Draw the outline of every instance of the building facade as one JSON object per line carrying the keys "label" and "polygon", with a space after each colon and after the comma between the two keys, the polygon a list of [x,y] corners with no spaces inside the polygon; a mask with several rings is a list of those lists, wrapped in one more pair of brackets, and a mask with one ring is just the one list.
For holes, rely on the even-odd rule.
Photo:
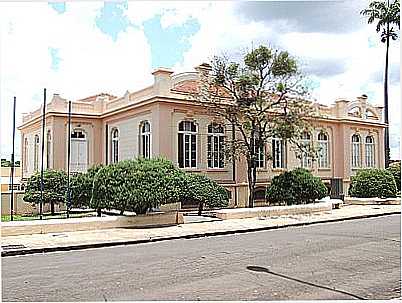
{"label": "building facade", "polygon": [[[153,72],[154,84],[136,92],[126,92],[124,96],[118,97],[104,93],[78,100],[72,102],[71,147],[70,171],[75,172],[84,171],[95,164],[107,164],[140,156],[147,157],[165,156],[185,171],[204,173],[224,186],[230,191],[230,205],[236,207],[245,206],[248,197],[247,176],[247,165],[245,159],[228,162],[224,159],[223,147],[225,137],[237,135],[232,126],[209,116],[201,106],[188,97],[195,89],[201,66],[194,72],[175,74],[170,70],[161,68]],[[311,133],[305,132],[301,139],[304,144],[313,144],[320,147],[319,157],[314,162],[306,156],[297,157],[292,146],[279,138],[273,138],[260,154],[258,164],[257,197],[262,196],[266,186],[274,176],[286,170],[301,166],[307,168],[327,182],[332,178],[341,178],[346,189],[351,177],[359,168],[370,167],[384,167],[383,140],[385,125],[382,121],[382,107],[369,105],[366,95],[352,100],[337,99],[331,107],[315,103],[315,109],[320,117],[311,122],[315,130]],[[47,105],[45,131],[45,167],[67,170],[68,119],[68,101],[56,94]],[[18,128],[21,132],[22,160],[22,174],[25,179],[40,168],[41,137],[41,119],[42,107],[23,116],[23,124]],[[269,161],[267,155],[273,155]]]}
{"label": "building facade", "polygon": [[[11,167],[2,167],[0,168],[1,174],[1,193],[11,190]],[[21,167],[14,167],[13,182],[14,190],[20,190],[22,189],[21,182]]]}

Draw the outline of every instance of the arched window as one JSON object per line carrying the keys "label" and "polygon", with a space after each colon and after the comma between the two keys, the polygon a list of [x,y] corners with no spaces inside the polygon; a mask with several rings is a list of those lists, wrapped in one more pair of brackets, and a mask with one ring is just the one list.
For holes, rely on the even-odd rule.
{"label": "arched window", "polygon": [[35,135],[34,140],[34,171],[36,171],[38,170],[39,162],[39,135]]}
{"label": "arched window", "polygon": [[272,152],[273,164],[273,168],[285,168],[285,160],[286,150],[285,141],[282,139],[276,136],[274,136],[272,140]]}
{"label": "arched window", "polygon": [[151,154],[151,129],[149,121],[145,121],[141,123],[140,130],[140,142],[141,156],[145,158],[149,159]]}
{"label": "arched window", "polygon": [[303,148],[301,156],[301,167],[308,168],[310,168],[312,163],[309,153],[311,146],[311,137],[310,133],[306,132],[303,132],[301,139],[301,144]]}
{"label": "arched window", "polygon": [[82,130],[78,129],[74,129],[71,134],[71,153],[70,157],[71,171],[74,172],[82,172],[86,171],[88,162],[88,146],[86,133]]}
{"label": "arched window", "polygon": [[366,167],[374,167],[375,165],[374,146],[374,138],[371,136],[367,136],[365,140],[365,153]]}
{"label": "arched window", "polygon": [[28,155],[28,140],[26,137],[24,140],[24,150],[23,161],[23,165],[22,163],[24,171],[27,172],[28,162],[27,163]]}
{"label": "arched window", "polygon": [[352,137],[352,168],[356,168],[361,167],[361,143],[360,136],[356,134],[355,133]]}
{"label": "arched window", "polygon": [[119,133],[118,129],[114,128],[116,129],[112,129],[112,133],[111,144],[112,145],[111,150],[111,162],[113,163],[117,163],[119,158]]}
{"label": "arched window", "polygon": [[197,131],[197,127],[195,123],[191,121],[183,121],[179,123],[178,132],[178,163],[180,168],[196,168],[197,147],[196,138]]}
{"label": "arched window", "polygon": [[48,169],[51,168],[51,133],[50,129],[47,133],[47,137],[46,156],[46,161],[47,166],[46,166]]}
{"label": "arched window", "polygon": [[211,123],[208,127],[208,135],[207,139],[208,141],[207,150],[208,168],[224,168],[224,130],[223,126],[219,124]]}
{"label": "arched window", "polygon": [[318,162],[318,166],[321,168],[328,168],[329,166],[329,145],[328,136],[325,132],[320,132],[318,135],[318,145],[319,149]]}

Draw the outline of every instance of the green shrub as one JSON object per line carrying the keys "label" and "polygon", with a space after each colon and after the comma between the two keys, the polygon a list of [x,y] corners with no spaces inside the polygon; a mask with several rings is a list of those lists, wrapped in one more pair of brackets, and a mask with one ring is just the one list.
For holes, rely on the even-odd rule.
{"label": "green shrub", "polygon": [[162,204],[170,203],[179,201],[184,179],[183,174],[179,169],[175,168],[171,162],[163,158],[149,159],[140,158],[133,160],[127,160],[103,167],[99,170],[94,179],[91,206],[97,208],[117,209],[122,213],[126,210],[134,211],[139,214],[144,214],[149,208],[156,207]]}
{"label": "green shrub", "polygon": [[[99,169],[97,173],[94,177],[93,183],[92,192],[90,203],[90,207],[98,209],[107,209],[109,210],[113,208],[115,203],[112,198],[116,199],[115,188],[118,186],[118,179],[114,178],[112,174],[117,169],[115,164],[110,164]],[[116,183],[113,182],[117,181]]]}
{"label": "green shrub", "polygon": [[204,175],[199,174],[185,173],[185,185],[182,192],[182,201],[193,201],[199,204],[199,215],[201,215],[202,210],[204,206],[212,208],[219,207],[224,207],[228,206],[229,200],[228,190],[218,184],[213,180]]}
{"label": "green shrub", "polygon": [[80,208],[85,207],[91,207],[90,203],[92,195],[93,184],[94,178],[96,174],[104,165],[96,165],[88,169],[87,173],[78,173],[71,176],[70,181],[70,190],[71,200],[72,206]]}
{"label": "green shrub", "polygon": [[310,171],[302,168],[298,168],[294,170],[285,172],[279,175],[274,177],[271,183],[267,188],[266,194],[266,198],[270,203],[291,205],[296,204],[301,204],[312,203],[317,199],[321,199],[327,195],[327,189],[326,187],[319,177],[313,176]]}
{"label": "green shrub", "polygon": [[366,198],[377,197],[382,198],[395,197],[397,193],[397,187],[392,173],[385,169],[363,169],[358,171],[356,175],[351,177],[351,184],[349,188],[349,195],[353,197]]}
{"label": "green shrub", "polygon": [[392,164],[386,169],[392,174],[394,178],[396,183],[397,189],[400,193],[401,189],[401,163],[399,162],[397,162]]}
{"label": "green shrub", "polygon": [[[58,170],[52,170],[48,169],[43,172],[43,180],[44,184],[43,197],[43,203],[50,203],[51,207],[51,213],[54,214],[54,203],[65,202],[65,196],[67,188],[67,175],[64,171]],[[24,201],[39,204],[40,200],[41,179],[40,172],[37,172],[28,179],[25,189],[25,193],[23,199]]]}

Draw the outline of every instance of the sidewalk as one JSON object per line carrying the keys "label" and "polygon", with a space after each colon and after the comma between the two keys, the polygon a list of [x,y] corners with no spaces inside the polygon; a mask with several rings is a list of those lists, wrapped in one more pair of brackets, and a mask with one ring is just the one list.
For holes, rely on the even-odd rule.
{"label": "sidewalk", "polygon": [[298,226],[316,223],[322,223],[386,215],[397,214],[401,214],[401,205],[347,205],[339,209],[335,209],[328,212],[318,213],[311,215],[301,215],[285,216],[266,218],[258,218],[223,220],[200,222],[195,221],[175,226],[156,228],[139,229],[119,228],[99,230],[42,234],[27,235],[2,237],[2,256],[7,256],[70,250],[133,244],[184,238],[191,238],[229,234],[239,233],[272,229],[291,226]]}

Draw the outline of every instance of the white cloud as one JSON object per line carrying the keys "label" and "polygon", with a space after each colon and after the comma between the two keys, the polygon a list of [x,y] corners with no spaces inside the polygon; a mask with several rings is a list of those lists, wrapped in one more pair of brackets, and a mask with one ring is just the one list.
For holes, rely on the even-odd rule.
{"label": "white cloud", "polygon": [[[306,68],[314,65],[322,70],[313,77],[321,86],[312,92],[320,103],[330,104],[338,97],[354,98],[364,93],[374,97],[369,101],[375,104],[383,104],[383,87],[378,75],[383,73],[385,53],[384,45],[379,42],[373,26],[362,26],[356,32],[320,34],[320,28],[315,32],[304,33],[290,32],[291,24],[285,20],[275,20],[269,23],[253,22],[238,16],[235,3],[226,1],[206,2],[129,2],[125,15],[135,27],[128,28],[126,32],[120,32],[116,43],[95,26],[95,18],[102,6],[103,2],[67,2],[65,13],[59,14],[45,3],[0,3],[1,38],[0,43],[1,87],[1,152],[10,151],[11,121],[10,117],[12,96],[17,94],[19,103],[17,121],[21,119],[21,112],[36,109],[40,103],[43,86],[49,88],[49,96],[55,91],[70,99],[83,97],[103,91],[121,95],[126,89],[135,90],[151,82],[151,60],[150,49],[143,31],[143,22],[157,15],[161,15],[161,24],[163,28],[182,25],[190,18],[196,19],[201,29],[189,39],[191,47],[183,56],[182,62],[178,62],[172,67],[177,71],[187,71],[224,51],[230,51],[237,55],[247,48],[263,43],[284,48],[299,58]],[[395,138],[400,138],[400,83],[390,83],[390,109],[391,132]],[[59,48],[58,55],[62,58],[58,71],[51,70],[51,59],[47,47]],[[400,43],[391,44],[390,66],[399,66]],[[394,149],[392,156],[399,157],[399,149]]]}
{"label": "white cloud", "polygon": [[266,41],[275,34],[272,30],[265,27],[263,23],[253,22],[244,23],[234,14],[234,2],[214,2],[206,9],[197,11],[196,18],[200,25],[200,30],[193,36],[189,40],[191,44],[191,48],[184,54],[183,62],[178,62],[174,68],[178,70],[188,70],[201,63],[209,60],[215,55],[220,55],[224,52],[231,52],[231,56],[238,56],[244,53],[245,49],[250,49],[253,45],[256,46],[262,41]]}
{"label": "white cloud", "polygon": [[[0,6],[1,34],[0,56],[1,74],[1,150],[2,156],[8,156],[11,152],[11,135],[12,131],[10,115],[12,108],[11,102],[14,95],[17,95],[17,126],[21,123],[22,112],[27,112],[36,109],[41,104],[43,87],[48,87],[48,101],[53,93],[59,93],[64,97],[73,100],[101,92],[110,92],[117,95],[122,95],[127,89],[132,91],[144,87],[152,82],[150,48],[142,30],[131,27],[120,33],[116,42],[99,30],[94,23],[96,15],[103,4],[99,3],[67,3],[67,8],[65,14],[59,14],[45,3],[2,4]],[[51,58],[48,47],[56,48],[61,59],[58,71],[51,70]],[[19,155],[19,138],[17,138],[17,147]]]}
{"label": "white cloud", "polygon": [[[188,70],[211,57],[224,51],[240,51],[251,46],[252,41],[256,47],[259,43],[270,44],[287,50],[301,61],[304,69],[309,70],[312,64],[320,63],[329,65],[316,67],[321,69],[321,76],[311,76],[320,83],[320,87],[312,91],[313,95],[320,103],[329,104],[339,97],[344,97],[352,100],[365,93],[373,97],[368,101],[376,105],[383,105],[383,83],[373,76],[383,74],[385,58],[385,49],[384,44],[379,42],[379,38],[373,25],[361,26],[356,32],[338,33],[320,33],[319,27],[316,32],[305,33],[293,32],[288,33],[291,26],[286,20],[274,21],[270,23],[270,27],[263,23],[257,22],[247,22],[243,19],[238,18],[235,13],[235,4],[226,2],[217,2],[212,4],[208,10],[202,11],[197,15],[197,19],[200,24],[200,31],[190,39],[191,47],[184,55],[184,60],[176,64],[175,69],[181,71]],[[389,84],[390,108],[390,132],[395,135],[391,140],[400,137],[400,82]],[[392,43],[390,54],[390,66],[400,66],[400,47],[398,43]],[[401,158],[399,149],[393,148],[391,158]],[[340,65],[336,69],[334,65]]]}

